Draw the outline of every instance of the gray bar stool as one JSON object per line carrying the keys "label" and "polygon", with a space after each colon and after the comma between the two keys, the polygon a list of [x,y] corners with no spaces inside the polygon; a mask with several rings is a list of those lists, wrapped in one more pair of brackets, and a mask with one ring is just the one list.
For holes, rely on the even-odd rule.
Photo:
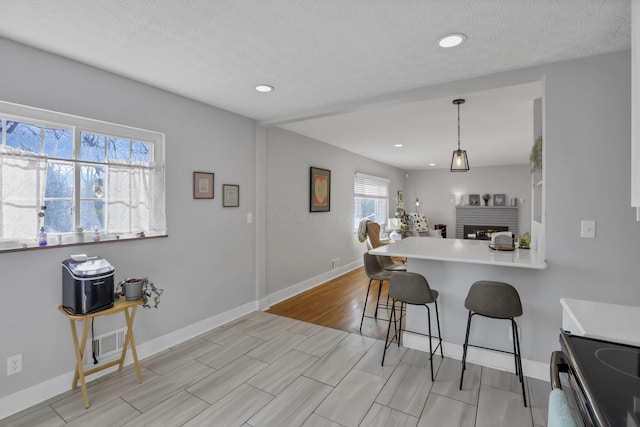
{"label": "gray bar stool", "polygon": [[[384,270],[391,271],[407,271],[406,263],[395,263],[391,256],[376,255],[378,258]],[[373,248],[368,240],[366,242],[368,250],[372,250]]]}
{"label": "gray bar stool", "polygon": [[[417,273],[407,272],[392,272],[389,287],[389,295],[392,300],[392,311],[389,321],[382,361],[383,366],[387,349],[396,338],[398,346],[400,345],[401,332],[405,331],[429,337],[429,345],[431,372],[431,380],[434,381],[433,366],[433,356],[440,347],[440,355],[443,357],[442,342],[437,301],[439,293],[435,290],[431,289],[426,279],[421,275]],[[403,304],[422,305],[427,308],[428,320],[428,334],[402,329]],[[438,332],[438,343],[434,350],[432,347],[431,314],[428,304],[433,303],[435,307],[436,317]],[[398,318],[396,315],[396,303],[400,303],[400,327],[398,327]],[[391,324],[392,320],[394,322],[395,332],[393,338],[389,339]]]}
{"label": "gray bar stool", "polygon": [[401,271],[406,272],[407,268],[406,264],[394,262],[391,256],[378,256],[380,262],[384,269],[385,270],[393,272],[397,271]]}
{"label": "gray bar stool", "polygon": [[[514,355],[515,367],[515,372],[518,376],[522,387],[524,406],[527,406],[526,400],[524,379],[522,371],[521,352],[517,325],[514,318],[521,316],[523,312],[520,298],[516,289],[510,284],[494,281],[477,281],[471,287],[465,300],[465,307],[469,310],[465,341],[463,346],[462,369],[459,389],[462,389],[463,380],[466,363],[467,350],[469,346],[506,353]],[[513,352],[469,344],[471,322],[474,315],[497,319],[511,320],[513,340]]]}
{"label": "gray bar stool", "polygon": [[365,317],[373,317],[365,315],[367,304],[372,282],[375,280],[379,281],[378,294],[375,311],[373,318],[377,319],[378,309],[380,304],[379,302],[383,281],[391,279],[391,272],[385,270],[382,266],[378,257],[365,252],[364,255],[364,266],[365,272],[369,278],[369,283],[363,308],[360,329],[362,329],[363,322]]}

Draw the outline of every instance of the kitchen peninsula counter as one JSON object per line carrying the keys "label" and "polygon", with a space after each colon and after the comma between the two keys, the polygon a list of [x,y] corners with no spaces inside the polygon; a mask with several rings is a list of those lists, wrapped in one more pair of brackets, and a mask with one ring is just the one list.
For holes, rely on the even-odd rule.
{"label": "kitchen peninsula counter", "polygon": [[517,249],[513,251],[500,251],[489,248],[489,241],[481,240],[446,239],[422,237],[410,237],[391,244],[385,245],[369,251],[371,254],[404,257],[410,259],[416,259],[457,262],[499,266],[534,269],[545,269],[547,265],[540,253],[534,250],[522,249]]}
{"label": "kitchen peninsula counter", "polygon": [[[523,316],[518,318],[523,355],[523,372],[527,376],[548,381],[548,354],[537,360],[531,356],[539,346],[538,329],[547,330],[557,329],[556,318],[551,313],[558,308],[549,304],[540,309],[535,306],[540,297],[540,284],[547,265],[541,253],[535,250],[517,249],[513,251],[497,251],[489,248],[490,241],[434,238],[426,237],[411,237],[371,250],[372,254],[407,258],[407,271],[418,273],[425,277],[431,287],[439,292],[438,303],[444,343],[444,356],[456,359],[461,358],[468,314],[465,304],[465,299],[470,287],[477,280],[491,280],[505,282],[513,285],[518,291],[523,303]],[[481,317],[474,321],[474,340],[484,346],[496,348],[507,348],[512,344],[508,340],[510,324]],[[487,350],[472,348],[468,357],[472,363],[508,371],[513,369],[513,359]],[[408,330],[425,332],[427,323],[427,311],[421,306],[407,305],[405,319]],[[427,339],[423,335],[406,332],[403,336],[403,346],[424,351],[429,348]]]}

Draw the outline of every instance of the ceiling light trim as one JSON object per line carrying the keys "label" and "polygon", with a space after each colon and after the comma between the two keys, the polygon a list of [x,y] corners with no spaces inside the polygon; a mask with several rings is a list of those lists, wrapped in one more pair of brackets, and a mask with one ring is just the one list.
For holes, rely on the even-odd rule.
{"label": "ceiling light trim", "polygon": [[275,87],[265,84],[258,84],[257,86],[256,84],[255,90],[261,93],[267,93],[271,92],[275,90]]}
{"label": "ceiling light trim", "polygon": [[441,37],[438,41],[438,45],[442,48],[450,48],[459,46],[466,41],[466,35],[459,33],[451,33],[453,34],[448,34]]}

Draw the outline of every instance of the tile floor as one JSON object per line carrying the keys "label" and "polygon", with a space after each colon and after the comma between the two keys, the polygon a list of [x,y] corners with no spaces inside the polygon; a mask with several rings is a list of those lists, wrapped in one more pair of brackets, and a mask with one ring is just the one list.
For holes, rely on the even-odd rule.
{"label": "tile floor", "polygon": [[190,426],[303,426],[307,427],[336,426],[493,427],[545,426],[549,383],[526,378],[530,407],[523,407],[519,384],[515,375],[469,364],[462,392],[458,389],[460,362],[447,358],[437,360],[435,382],[431,381],[427,353],[395,346],[390,347],[384,366],[380,366],[384,343],[374,339],[261,312],[255,312],[141,362],[144,381],[139,385],[132,367],[92,381],[88,387],[91,406],[85,411],[79,390],[68,392],[0,421],[0,426]]}

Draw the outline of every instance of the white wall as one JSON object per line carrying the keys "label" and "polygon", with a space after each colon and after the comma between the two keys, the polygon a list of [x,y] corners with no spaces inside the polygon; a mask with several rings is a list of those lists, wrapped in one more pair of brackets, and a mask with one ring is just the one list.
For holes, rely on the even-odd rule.
{"label": "white wall", "polygon": [[[0,370],[0,397],[70,372],[74,366],[74,356],[68,320],[56,309],[61,302],[61,262],[73,253],[86,253],[105,257],[116,267],[116,281],[133,276],[147,276],[165,290],[159,310],[142,310],[138,312],[135,330],[138,348],[153,339],[255,300],[255,282],[254,227],[246,223],[246,212],[255,212],[255,121],[168,93],[106,72],[14,43],[0,38],[0,51],[4,57],[0,71],[0,100],[12,102],[166,133],[166,194],[169,237],[137,241],[106,243],[77,247],[50,248],[16,253],[0,253],[0,344],[0,362],[15,354],[23,354],[23,373],[8,377]],[[210,171],[215,173],[215,200],[193,200],[192,195],[192,171]],[[223,208],[220,196],[222,183],[240,184],[240,208]],[[96,333],[124,326],[124,316],[96,320]]]}
{"label": "white wall", "polygon": [[[511,165],[509,166],[483,167],[471,168],[467,173],[452,173],[445,169],[414,171],[409,172],[405,191],[406,205],[412,207],[416,197],[421,201],[420,211],[426,215],[430,222],[430,226],[443,223],[447,225],[447,238],[455,238],[455,221],[456,215],[454,194],[463,194],[462,200],[464,205],[468,205],[468,194],[502,193],[506,195],[506,205],[508,206],[512,197],[525,199],[519,206],[518,229],[520,234],[531,230],[531,211],[530,204],[531,188],[530,167],[526,165]],[[415,210],[409,207],[409,211]],[[494,202],[492,198],[490,205]]]}
{"label": "white wall", "polygon": [[[356,171],[390,179],[389,190],[392,195],[404,188],[404,171],[280,128],[270,128],[267,133],[266,258],[267,294],[273,294],[299,284],[327,272],[331,268],[331,259],[340,258],[340,264],[361,263],[363,254],[366,249],[365,244],[359,242],[353,230],[353,181]],[[331,203],[330,212],[309,212],[309,168],[312,166],[331,170]],[[396,207],[390,198],[390,213]]]}

